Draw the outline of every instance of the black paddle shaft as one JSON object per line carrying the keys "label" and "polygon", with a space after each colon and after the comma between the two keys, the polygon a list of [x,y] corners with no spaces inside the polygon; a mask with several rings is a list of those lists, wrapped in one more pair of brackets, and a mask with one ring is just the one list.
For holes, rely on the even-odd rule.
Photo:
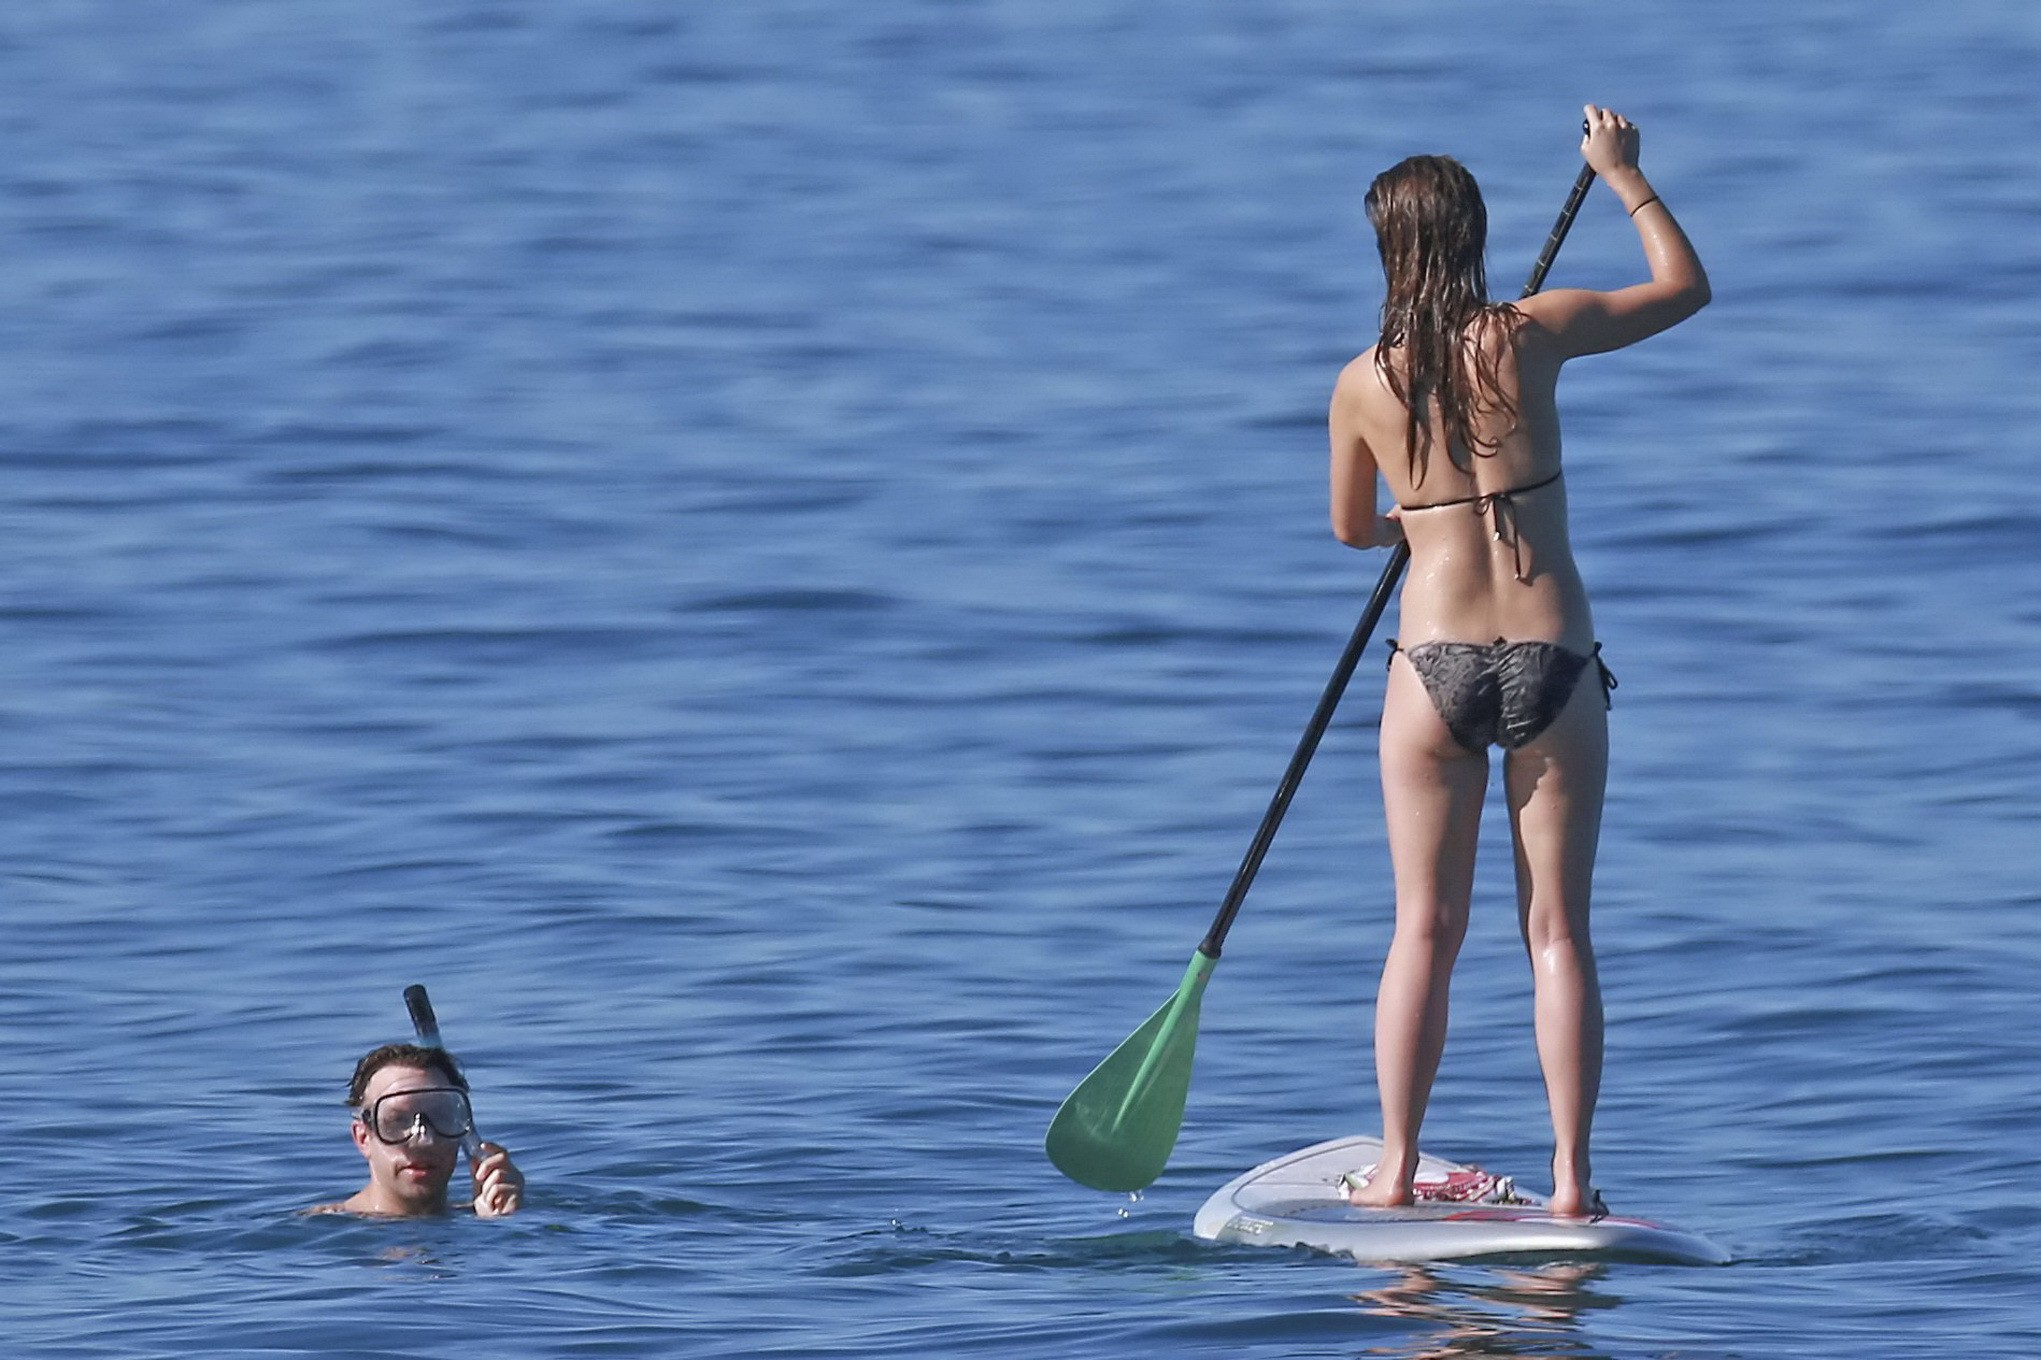
{"label": "black paddle shaft", "polygon": [[[1407,542],[1397,543],[1317,705],[1208,934],[1198,948],[1201,953],[1215,960],[1309,765],[1410,556]],[[1596,176],[1592,166],[1583,166],[1520,296],[1527,297],[1539,291]]]}
{"label": "black paddle shaft", "polygon": [[1595,178],[1596,173],[1592,166],[1584,164],[1576,180],[1520,296],[1528,297],[1540,290]]}

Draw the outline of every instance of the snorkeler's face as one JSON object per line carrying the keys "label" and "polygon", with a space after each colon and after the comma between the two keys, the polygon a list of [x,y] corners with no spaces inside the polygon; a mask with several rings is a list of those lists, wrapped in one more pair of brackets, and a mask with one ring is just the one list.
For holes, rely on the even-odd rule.
{"label": "snorkeler's face", "polygon": [[[372,1181],[395,1212],[432,1213],[443,1209],[447,1187],[456,1165],[460,1130],[448,1113],[457,1107],[464,1115],[467,1102],[450,1098],[444,1073],[396,1064],[378,1070],[370,1079],[352,1126],[354,1142],[368,1164]],[[367,1121],[381,1114],[386,1133],[400,1134],[395,1140],[379,1134]]]}

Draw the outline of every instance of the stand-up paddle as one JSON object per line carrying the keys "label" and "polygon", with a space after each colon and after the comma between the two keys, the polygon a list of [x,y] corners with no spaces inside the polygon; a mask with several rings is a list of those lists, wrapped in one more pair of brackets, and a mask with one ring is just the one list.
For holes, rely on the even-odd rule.
{"label": "stand-up paddle", "polygon": [[[1080,1083],[1063,1103],[1048,1130],[1045,1147],[1052,1162],[1069,1178],[1096,1189],[1129,1192],[1145,1188],[1161,1173],[1178,1137],[1189,1087],[1203,991],[1218,960],[1226,936],[1409,557],[1408,544],[1398,542],[1314,712],[1209,932],[1199,946],[1175,994]],[[1525,298],[1539,290],[1593,182],[1594,169],[1583,166],[1523,291]]]}
{"label": "stand-up paddle", "polygon": [[[403,997],[419,1042],[426,1047],[440,1049],[444,1048],[435,1014],[424,985],[413,984],[404,990]],[[462,1137],[461,1145],[472,1169],[482,1158],[481,1142],[470,1115],[470,1128]]]}

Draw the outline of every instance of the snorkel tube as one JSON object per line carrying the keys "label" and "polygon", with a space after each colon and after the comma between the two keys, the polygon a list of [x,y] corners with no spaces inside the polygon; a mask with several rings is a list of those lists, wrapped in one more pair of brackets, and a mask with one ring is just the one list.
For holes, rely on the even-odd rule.
{"label": "snorkel tube", "polygon": [[[444,1050],[436,1016],[424,986],[414,983],[404,990],[403,997],[419,1042],[426,1047]],[[482,1158],[481,1142],[472,1117],[471,1099],[469,1128],[461,1140],[461,1146],[468,1159],[471,1171]]]}

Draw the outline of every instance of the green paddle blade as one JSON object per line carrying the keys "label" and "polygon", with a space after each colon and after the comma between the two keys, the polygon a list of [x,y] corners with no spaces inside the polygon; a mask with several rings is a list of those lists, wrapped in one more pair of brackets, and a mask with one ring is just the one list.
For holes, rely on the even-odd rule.
{"label": "green paddle blade", "polygon": [[1066,1099],[1051,1124],[1046,1139],[1047,1154],[1056,1167],[1073,1180],[1095,1189],[1129,1192],[1147,1187],[1161,1173],[1178,1138],[1190,1081],[1202,996],[1216,959],[1198,951],[1173,997],[1112,1053]]}

